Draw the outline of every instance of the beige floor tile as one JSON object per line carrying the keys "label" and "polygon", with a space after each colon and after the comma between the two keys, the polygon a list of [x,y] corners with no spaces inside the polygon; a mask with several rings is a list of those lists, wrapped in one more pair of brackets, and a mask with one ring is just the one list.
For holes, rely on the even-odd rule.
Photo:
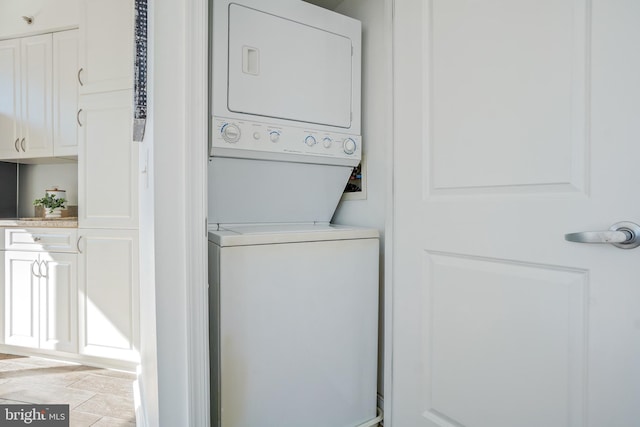
{"label": "beige floor tile", "polygon": [[96,375],[100,375],[119,378],[127,379],[131,381],[131,382],[137,379],[136,373],[122,371],[102,369],[92,372],[96,374]]}
{"label": "beige floor tile", "polygon": [[119,395],[131,397],[133,393],[132,381],[128,379],[99,375],[91,373],[78,380],[78,381],[69,385],[70,388],[90,391],[100,393]]}
{"label": "beige floor tile", "polygon": [[72,389],[55,385],[43,384],[37,385],[26,383],[15,383],[10,381],[4,384],[0,384],[0,398],[38,404],[69,404],[71,409],[85,402],[96,395],[95,393],[83,390]]}
{"label": "beige floor tile", "polygon": [[94,427],[135,427],[135,422],[131,422],[126,420],[119,419],[107,417],[101,419],[96,423],[91,426]]}
{"label": "beige floor tile", "polygon": [[77,411],[70,411],[70,427],[88,427],[93,425],[102,417],[98,415],[85,413]]}
{"label": "beige floor tile", "polygon": [[50,385],[67,386],[71,385],[88,376],[90,374],[83,372],[78,372],[62,368],[46,368],[48,369],[43,371],[39,370],[34,372],[30,371],[15,371],[10,373],[5,377],[12,383],[21,383],[37,385],[42,385],[46,384]]}
{"label": "beige floor tile", "polygon": [[95,396],[75,408],[76,410],[98,415],[116,417],[131,422],[135,422],[135,416],[133,402],[132,398],[124,396],[118,396],[106,394],[96,394]]}
{"label": "beige floor tile", "polygon": [[0,360],[10,359],[25,358],[26,358],[26,356],[22,356],[14,355],[10,354],[0,353]]}
{"label": "beige floor tile", "polygon": [[23,365],[30,367],[60,367],[65,366],[72,367],[76,367],[80,366],[79,364],[70,362],[47,359],[35,357],[23,357],[19,358],[11,359],[11,363]]}
{"label": "beige floor tile", "polygon": [[17,401],[13,400],[3,399],[0,398],[0,404],[8,404],[6,405],[15,404],[26,404],[30,402],[27,402]]}

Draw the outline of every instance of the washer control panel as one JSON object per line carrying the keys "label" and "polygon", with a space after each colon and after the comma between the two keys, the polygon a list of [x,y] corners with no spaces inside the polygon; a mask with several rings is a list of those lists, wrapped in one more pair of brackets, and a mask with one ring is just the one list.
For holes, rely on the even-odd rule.
{"label": "washer control panel", "polygon": [[325,163],[358,164],[361,158],[361,136],[329,132],[307,128],[288,127],[259,122],[213,117],[211,149],[210,156],[216,156],[225,152],[224,156],[229,156],[230,150],[238,150],[238,157],[262,159],[273,159],[277,154],[304,156],[315,156],[314,163]]}

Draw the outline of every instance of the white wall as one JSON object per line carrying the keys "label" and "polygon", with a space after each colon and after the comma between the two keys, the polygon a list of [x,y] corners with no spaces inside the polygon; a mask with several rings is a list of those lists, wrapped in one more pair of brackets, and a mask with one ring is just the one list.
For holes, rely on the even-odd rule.
{"label": "white wall", "polygon": [[385,0],[345,0],[334,10],[340,13],[361,20],[363,29],[362,74],[362,119],[363,153],[366,174],[367,198],[363,200],[345,201],[341,202],[334,216],[333,223],[373,227],[378,229],[381,235],[380,258],[380,297],[379,330],[380,330],[378,391],[382,396],[384,385],[383,359],[384,339],[383,329],[384,321],[384,245],[388,187],[387,162],[390,142],[387,138],[391,119],[388,113],[391,100],[387,90],[390,77],[388,70],[389,59],[386,47],[388,42],[386,28]]}
{"label": "white wall", "polygon": [[66,163],[62,164],[45,164],[19,165],[19,191],[18,195],[19,199],[18,214],[21,217],[34,217],[34,212],[33,201],[37,198],[41,198],[45,196],[45,190],[55,187],[62,190],[66,190],[66,197],[68,201],[67,205],[78,205],[78,174],[77,163]]}

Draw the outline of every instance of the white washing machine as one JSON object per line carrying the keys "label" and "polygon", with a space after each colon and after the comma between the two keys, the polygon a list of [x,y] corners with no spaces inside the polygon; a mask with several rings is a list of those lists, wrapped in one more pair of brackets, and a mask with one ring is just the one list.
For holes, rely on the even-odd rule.
{"label": "white washing machine", "polygon": [[246,225],[231,227],[209,233],[210,322],[212,425],[226,427],[350,427],[378,424],[368,422],[376,418],[377,324],[378,300],[378,231],[370,229],[314,224],[286,225]]}

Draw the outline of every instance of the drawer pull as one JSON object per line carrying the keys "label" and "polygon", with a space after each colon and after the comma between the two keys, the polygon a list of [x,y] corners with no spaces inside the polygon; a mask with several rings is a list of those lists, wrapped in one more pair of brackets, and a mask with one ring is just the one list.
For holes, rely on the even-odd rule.
{"label": "drawer pull", "polygon": [[14,144],[14,146],[17,152],[20,152],[20,150],[18,146],[18,145],[20,138],[17,138]]}
{"label": "drawer pull", "polygon": [[22,149],[23,152],[26,152],[25,143],[25,138],[23,137],[20,143],[20,145]]}
{"label": "drawer pull", "polygon": [[41,239],[40,237],[34,237],[34,242],[38,242],[42,240]]}
{"label": "drawer pull", "polygon": [[80,85],[81,86],[83,86],[84,85],[81,79],[81,74],[83,70],[83,68],[80,68],[78,71],[77,78]]}
{"label": "drawer pull", "polygon": [[80,242],[82,238],[82,236],[79,236],[76,243],[76,246],[78,253],[82,254],[83,253],[80,248]]}
{"label": "drawer pull", "polygon": [[38,270],[40,271],[40,266],[38,261],[37,260],[33,262],[31,267],[31,271],[34,276],[40,278],[42,277],[38,271],[37,273],[34,269],[35,265],[38,264],[39,266]]}
{"label": "drawer pull", "polygon": [[[40,276],[38,277],[44,278],[48,278],[48,262],[44,261],[41,261],[39,267],[38,271],[39,269]],[[43,264],[45,267],[45,272],[47,272],[43,274],[42,269]]]}

